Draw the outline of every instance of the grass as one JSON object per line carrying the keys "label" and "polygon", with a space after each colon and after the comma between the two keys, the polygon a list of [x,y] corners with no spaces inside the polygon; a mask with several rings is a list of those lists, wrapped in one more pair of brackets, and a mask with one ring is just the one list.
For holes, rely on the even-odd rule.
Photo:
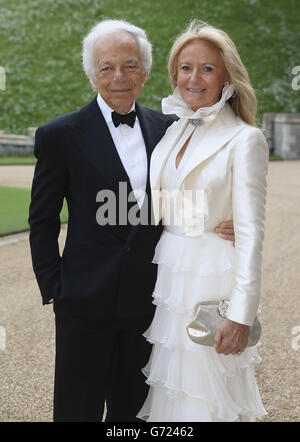
{"label": "grass", "polygon": [[281,156],[277,155],[270,155],[269,158],[270,161],[282,161],[283,159]]}
{"label": "grass", "polygon": [[[24,157],[20,156],[15,157],[13,156],[0,156],[0,166],[3,165],[33,165],[37,162],[35,157],[31,157],[25,156]],[[277,155],[270,155],[268,160],[273,161],[282,160],[282,157],[281,157]]]}
{"label": "grass", "polygon": [[9,155],[1,156],[0,154],[0,165],[34,165],[36,162],[36,158],[33,156],[17,156]]}
{"label": "grass", "polygon": [[173,40],[192,18],[200,18],[228,32],[236,43],[258,96],[260,119],[264,112],[300,112],[300,91],[294,91],[291,86],[293,78],[292,68],[299,64],[299,30],[300,0],[150,0],[1,0],[0,13],[0,65],[6,69],[6,91],[0,90],[0,126],[7,133],[24,134],[30,126],[36,127],[60,114],[72,111],[83,106],[93,98],[95,94],[81,68],[81,42],[90,27],[103,18],[123,18],[145,29],[153,45],[154,64],[150,76],[139,102],[143,105],[159,110],[161,98],[168,95],[170,91],[166,68],[167,55]]}
{"label": "grass", "polygon": [[[8,234],[28,230],[28,215],[30,200],[30,190],[10,187],[0,186],[0,235]],[[68,213],[65,201],[61,214],[61,221],[66,222],[68,218]]]}

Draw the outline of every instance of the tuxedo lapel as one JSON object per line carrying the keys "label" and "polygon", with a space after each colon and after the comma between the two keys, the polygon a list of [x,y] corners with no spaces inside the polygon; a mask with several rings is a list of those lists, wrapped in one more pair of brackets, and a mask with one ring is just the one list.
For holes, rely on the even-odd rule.
{"label": "tuxedo lapel", "polygon": [[150,174],[150,162],[153,151],[156,146],[164,134],[165,130],[165,126],[163,129],[160,125],[159,119],[153,117],[153,114],[146,108],[141,108],[136,102],[136,110],[138,118],[140,123],[141,129],[145,143],[147,153],[148,167],[148,179]]}
{"label": "tuxedo lapel", "polygon": [[[104,118],[99,108],[96,97],[91,103],[81,110],[72,123],[67,125],[69,131],[73,141],[83,153],[92,165],[98,170],[103,187],[114,191],[116,195],[119,195],[119,182],[127,182],[127,196],[132,190],[130,180],[119,156],[111,135]],[[144,201],[144,205],[148,204],[148,220],[151,219],[151,198],[149,174],[151,154],[154,148],[164,133],[164,127],[160,126],[161,122],[158,117],[153,117],[152,112],[142,108],[136,102],[136,110],[145,144],[147,155],[148,170],[147,177],[146,192],[147,196]],[[136,226],[131,226],[127,240],[128,243],[141,227],[141,223]],[[127,207],[132,207],[135,203],[130,202]],[[146,206],[142,208],[146,210]]]}
{"label": "tuxedo lapel", "polygon": [[119,182],[127,182],[128,193],[132,191],[130,181],[119,156],[104,118],[100,110],[96,99],[83,109],[81,114],[75,124],[68,127],[72,133],[74,142],[81,150],[90,162],[98,171],[103,180],[103,184],[108,188],[118,192]]}
{"label": "tuxedo lapel", "polygon": [[[151,222],[151,201],[150,174],[150,162],[152,153],[158,141],[163,134],[158,125],[158,121],[153,121],[151,114],[146,109],[141,107],[136,102],[136,111],[137,115],[140,125],[145,144],[147,156],[147,176],[146,187],[145,191],[146,193],[142,208],[141,207],[140,214],[145,210],[147,213],[148,224],[152,223]],[[133,226],[129,235],[128,242],[131,240],[141,227],[141,223],[136,226]]]}
{"label": "tuxedo lapel", "polygon": [[137,115],[140,125],[145,144],[146,148],[147,156],[148,174],[149,176],[149,164],[151,155],[154,148],[153,142],[151,134],[151,121],[149,121],[149,117],[148,117],[146,112],[142,110],[138,104],[136,102],[136,111]]}

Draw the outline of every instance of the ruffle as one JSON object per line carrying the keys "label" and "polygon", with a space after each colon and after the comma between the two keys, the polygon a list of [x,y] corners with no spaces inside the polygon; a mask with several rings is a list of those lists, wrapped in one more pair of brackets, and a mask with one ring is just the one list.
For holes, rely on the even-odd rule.
{"label": "ruffle", "polygon": [[221,99],[217,103],[212,106],[208,107],[200,108],[195,112],[191,108],[183,99],[180,94],[179,88],[177,86],[172,94],[162,100],[162,110],[164,114],[176,114],[179,118],[200,119],[204,121],[210,121],[216,118],[216,117],[225,105],[227,100],[231,98],[235,91],[233,84],[228,84],[223,87]]}
{"label": "ruffle", "polygon": [[158,276],[155,288],[153,294],[153,302],[155,305],[166,304],[167,308],[176,313],[182,313],[187,312],[191,315],[195,305],[199,302],[214,301],[227,297],[230,298],[234,282],[234,268],[230,268],[223,272],[202,275],[195,272],[172,272],[171,268],[164,264],[158,266]]}
{"label": "ruffle", "polygon": [[[150,344],[159,344],[153,348],[165,348],[170,352],[184,351],[198,354],[194,357],[213,358],[216,369],[228,376],[235,376],[238,370],[243,369],[257,363],[262,362],[257,349],[261,344],[247,348],[241,355],[229,355],[217,354],[213,348],[200,345],[190,340],[187,333],[186,328],[191,319],[189,312],[181,313],[176,313],[170,310],[166,304],[159,304],[156,309],[154,318],[150,326],[143,335]],[[149,367],[156,364],[154,349],[147,366]],[[157,357],[159,362],[159,355]]]}
{"label": "ruffle", "polygon": [[253,364],[261,361],[255,348],[249,348],[239,356],[233,355],[218,355],[213,348],[200,346],[198,352],[191,352],[185,349],[171,350],[161,344],[156,344],[154,348],[150,359],[143,371],[147,378],[147,382],[151,387],[145,403],[138,416],[142,419],[161,421],[239,421],[241,416],[260,419],[267,414],[261,401],[255,378]]}
{"label": "ruffle", "polygon": [[180,391],[176,397],[169,396],[168,391],[164,386],[156,385],[155,389],[151,388],[144,404],[137,417],[150,422],[236,422],[247,421],[254,422],[258,419],[262,419],[266,414],[262,404],[260,407],[255,405],[251,407],[248,406],[249,400],[245,401],[245,406],[237,404],[232,399],[228,405],[228,400],[223,401],[219,400],[217,404],[212,403],[208,398],[200,399],[191,397]]}
{"label": "ruffle", "polygon": [[162,264],[167,266],[174,272],[197,272],[198,275],[207,275],[212,273],[215,275],[218,273],[223,272],[234,267],[235,263],[235,249],[231,241],[226,241],[213,232],[205,231],[200,237],[191,237],[175,234],[168,231],[164,230],[158,243],[155,250],[155,254],[152,262],[156,264]]}
{"label": "ruffle", "polygon": [[[148,377],[151,382],[159,381],[163,383],[169,388],[174,390],[179,389],[192,396],[201,398],[201,386],[194,385],[192,389],[185,388],[184,382],[187,380],[183,379],[183,383],[179,385],[175,378],[172,377],[172,362],[175,368],[181,366],[177,364],[179,359],[183,357],[187,360],[192,360],[191,365],[192,369],[199,365],[210,367],[206,375],[213,371],[221,374],[228,378],[237,376],[241,371],[261,362],[261,358],[258,353],[257,349],[261,344],[259,343],[255,346],[247,348],[244,352],[239,355],[231,355],[218,354],[213,347],[204,346],[191,342],[194,347],[179,345],[175,347],[169,346],[163,342],[159,342],[154,339],[148,341],[155,344],[150,358],[143,370],[144,374]],[[165,370],[169,363],[168,371]],[[199,387],[199,393],[195,393]],[[165,365],[161,362],[164,361]],[[198,378],[195,380],[198,382]]]}
{"label": "ruffle", "polygon": [[152,301],[157,306],[153,321],[144,335],[149,342],[154,344],[150,359],[143,370],[150,388],[148,396],[138,415],[140,419],[165,422],[198,421],[235,421],[260,419],[267,414],[262,403],[255,378],[254,365],[262,361],[257,350],[260,344],[248,348],[240,355],[228,355],[218,354],[213,348],[197,344],[189,339],[185,328],[191,319],[195,304],[202,301],[217,300],[226,297],[230,298],[234,283],[234,249],[231,243],[220,239],[218,235],[208,231],[198,238],[191,238],[164,231],[156,248],[154,262],[158,263],[158,275]]}

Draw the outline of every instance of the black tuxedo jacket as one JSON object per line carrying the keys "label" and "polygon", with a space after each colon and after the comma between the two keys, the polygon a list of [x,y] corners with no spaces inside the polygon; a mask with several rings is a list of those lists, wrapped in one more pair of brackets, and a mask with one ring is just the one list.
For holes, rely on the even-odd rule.
{"label": "black tuxedo jacket", "polygon": [[[34,151],[37,161],[32,188],[32,196],[29,213],[30,241],[33,266],[42,296],[43,304],[47,304],[54,300],[55,311],[64,314],[104,319],[127,318],[143,315],[153,314],[152,295],[156,277],[156,266],[151,263],[156,245],[162,230],[162,226],[146,225],[123,225],[119,221],[117,211],[117,224],[100,226],[97,221],[96,214],[102,203],[96,202],[96,196],[99,191],[106,189],[113,191],[116,196],[116,207],[121,203],[126,206],[128,195],[132,190],[129,179],[120,159],[105,121],[95,98],[91,103],[78,111],[61,116],[38,128],[36,135]],[[149,218],[151,213],[149,173],[150,157],[155,146],[162,137],[174,118],[135,104],[146,146],[148,161],[147,199]],[[67,237],[62,257],[59,252],[58,239],[60,228],[60,213],[64,198],[66,198],[69,213]],[[119,192],[119,182],[127,183],[127,193]],[[132,202],[128,204],[128,211],[136,203]]]}

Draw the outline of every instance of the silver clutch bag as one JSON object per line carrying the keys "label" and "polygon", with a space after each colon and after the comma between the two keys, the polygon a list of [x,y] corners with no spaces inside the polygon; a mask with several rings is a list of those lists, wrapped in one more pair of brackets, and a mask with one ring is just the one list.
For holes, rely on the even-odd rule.
{"label": "silver clutch bag", "polygon": [[[229,303],[229,299],[223,299],[219,302],[207,302],[199,303],[195,306],[192,320],[187,327],[187,332],[190,339],[194,342],[203,345],[210,346],[214,346],[214,338],[218,327],[226,317],[226,314]],[[247,346],[253,346],[259,341],[261,334],[261,325],[258,319],[256,317],[254,323],[249,329],[248,343]]]}

